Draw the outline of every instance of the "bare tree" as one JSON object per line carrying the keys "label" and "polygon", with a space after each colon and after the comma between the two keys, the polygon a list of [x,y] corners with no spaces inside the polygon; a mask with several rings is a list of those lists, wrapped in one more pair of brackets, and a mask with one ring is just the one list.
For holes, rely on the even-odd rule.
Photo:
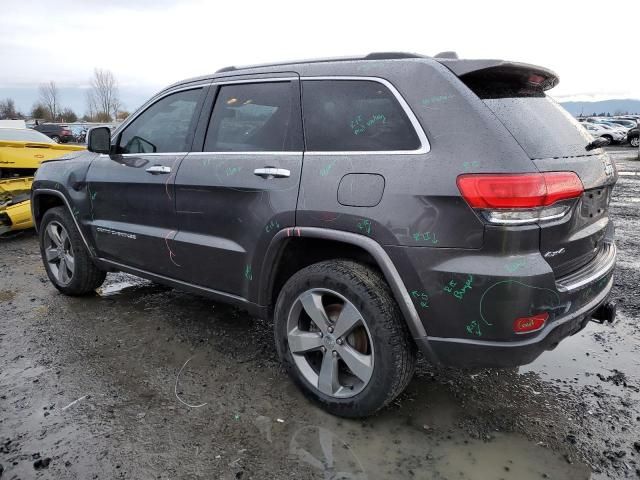
{"label": "bare tree", "polygon": [[58,118],[59,98],[59,91],[54,81],[51,81],[47,83],[39,86],[39,101],[46,109],[49,117],[48,120],[54,121]]}
{"label": "bare tree", "polygon": [[108,70],[96,69],[94,71],[94,76],[91,82],[92,88],[88,95],[88,103],[95,105],[95,114],[102,117],[115,118],[117,112],[121,105],[119,98],[119,94],[116,80],[112,72]]}
{"label": "bare tree", "polygon": [[97,110],[96,100],[94,95],[93,90],[87,90],[86,93],[86,100],[87,106],[86,113],[85,117],[86,117],[92,120],[95,118]]}
{"label": "bare tree", "polygon": [[21,114],[16,110],[14,100],[8,97],[7,99],[0,101],[0,119],[12,119],[21,118]]}

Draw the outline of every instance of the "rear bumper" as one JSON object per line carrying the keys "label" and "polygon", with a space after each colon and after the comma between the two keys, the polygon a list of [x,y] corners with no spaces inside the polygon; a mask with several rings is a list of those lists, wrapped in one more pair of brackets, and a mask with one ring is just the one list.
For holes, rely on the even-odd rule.
{"label": "rear bumper", "polygon": [[[530,363],[546,350],[552,349],[564,338],[581,330],[592,317],[593,312],[606,301],[612,286],[616,253],[612,223],[607,232],[605,243],[596,257],[581,269],[563,277],[556,278],[553,271],[538,249],[536,232],[524,229],[518,242],[501,244],[495,249],[465,250],[433,248],[387,247],[395,264],[402,266],[403,278],[421,319],[426,335],[413,338],[432,362],[465,367],[511,367]],[[527,333],[516,333],[513,326],[516,319],[525,318],[546,312],[549,318],[542,329]]]}
{"label": "rear bumper", "polygon": [[554,349],[564,338],[575,334],[584,328],[591,319],[593,312],[607,299],[613,284],[613,277],[610,277],[606,287],[591,301],[581,308],[570,314],[558,319],[534,336],[521,341],[483,341],[475,339],[427,337],[416,340],[420,349],[428,348],[438,362],[446,365],[462,367],[491,367],[500,368],[521,366],[532,362],[545,351]]}

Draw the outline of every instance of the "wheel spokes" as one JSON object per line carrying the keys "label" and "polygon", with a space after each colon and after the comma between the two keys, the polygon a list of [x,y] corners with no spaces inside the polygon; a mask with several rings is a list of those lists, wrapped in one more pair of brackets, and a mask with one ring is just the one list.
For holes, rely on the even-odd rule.
{"label": "wheel spokes", "polygon": [[65,256],[61,257],[58,269],[59,277],[58,275],[59,280],[63,283],[68,283],[69,279]]}
{"label": "wheel spokes", "polygon": [[326,333],[328,328],[329,320],[322,302],[322,295],[315,292],[305,292],[300,298],[301,303],[306,313],[321,332]]}
{"label": "wheel spokes", "polygon": [[320,333],[303,331],[297,328],[289,332],[288,335],[289,346],[292,353],[296,353],[300,354],[309,352],[318,349],[322,346],[322,337]]}
{"label": "wheel spokes", "polygon": [[47,231],[49,238],[53,241],[56,246],[61,247],[63,246],[63,241],[60,235],[60,233],[57,226],[53,224],[51,224],[47,227]]}
{"label": "wheel spokes", "polygon": [[336,350],[341,358],[354,375],[360,379],[365,385],[369,380],[373,372],[372,357],[371,355],[365,355],[359,352],[349,345],[345,345],[341,346],[337,346]]}
{"label": "wheel spokes", "polygon": [[75,260],[73,256],[68,252],[64,254],[65,263],[69,271],[72,273],[74,272]]}
{"label": "wheel spokes", "polygon": [[340,387],[338,380],[338,358],[333,356],[328,350],[323,357],[318,379],[318,384],[317,386],[320,391],[328,395],[333,395]]}
{"label": "wheel spokes", "polygon": [[350,302],[346,302],[343,307],[335,323],[334,330],[334,335],[339,338],[347,334],[362,320],[362,316],[354,306]]}
{"label": "wheel spokes", "polygon": [[45,254],[47,262],[51,263],[59,259],[58,250],[55,248],[51,247],[47,247],[45,250]]}

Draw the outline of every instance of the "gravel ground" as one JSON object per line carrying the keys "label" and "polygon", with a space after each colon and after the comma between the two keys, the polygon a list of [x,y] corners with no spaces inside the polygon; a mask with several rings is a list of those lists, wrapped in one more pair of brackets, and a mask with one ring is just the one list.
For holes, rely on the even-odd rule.
{"label": "gravel ground", "polygon": [[627,160],[630,149],[611,150],[621,174],[611,207],[617,228],[619,258],[613,293],[620,320],[615,327],[593,324],[532,364],[517,370],[464,371],[434,368],[422,361],[408,390],[380,415],[360,422],[333,418],[308,403],[280,369],[273,346],[271,326],[225,305],[119,274],[110,274],[104,287],[94,297],[70,298],[60,295],[48,282],[39,256],[36,237],[30,233],[0,243],[0,478],[111,479],[117,478],[150,479],[203,478],[226,479],[535,479],[640,478],[640,295],[640,162]]}

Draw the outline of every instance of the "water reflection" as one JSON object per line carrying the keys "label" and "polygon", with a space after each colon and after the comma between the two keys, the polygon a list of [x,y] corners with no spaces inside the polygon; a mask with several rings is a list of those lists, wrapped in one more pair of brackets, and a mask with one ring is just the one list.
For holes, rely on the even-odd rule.
{"label": "water reflection", "polygon": [[369,479],[360,461],[348,444],[329,429],[317,426],[306,426],[297,430],[292,436],[289,447],[289,452],[298,457],[299,461],[308,464],[323,474],[323,478],[327,480],[364,480]]}

